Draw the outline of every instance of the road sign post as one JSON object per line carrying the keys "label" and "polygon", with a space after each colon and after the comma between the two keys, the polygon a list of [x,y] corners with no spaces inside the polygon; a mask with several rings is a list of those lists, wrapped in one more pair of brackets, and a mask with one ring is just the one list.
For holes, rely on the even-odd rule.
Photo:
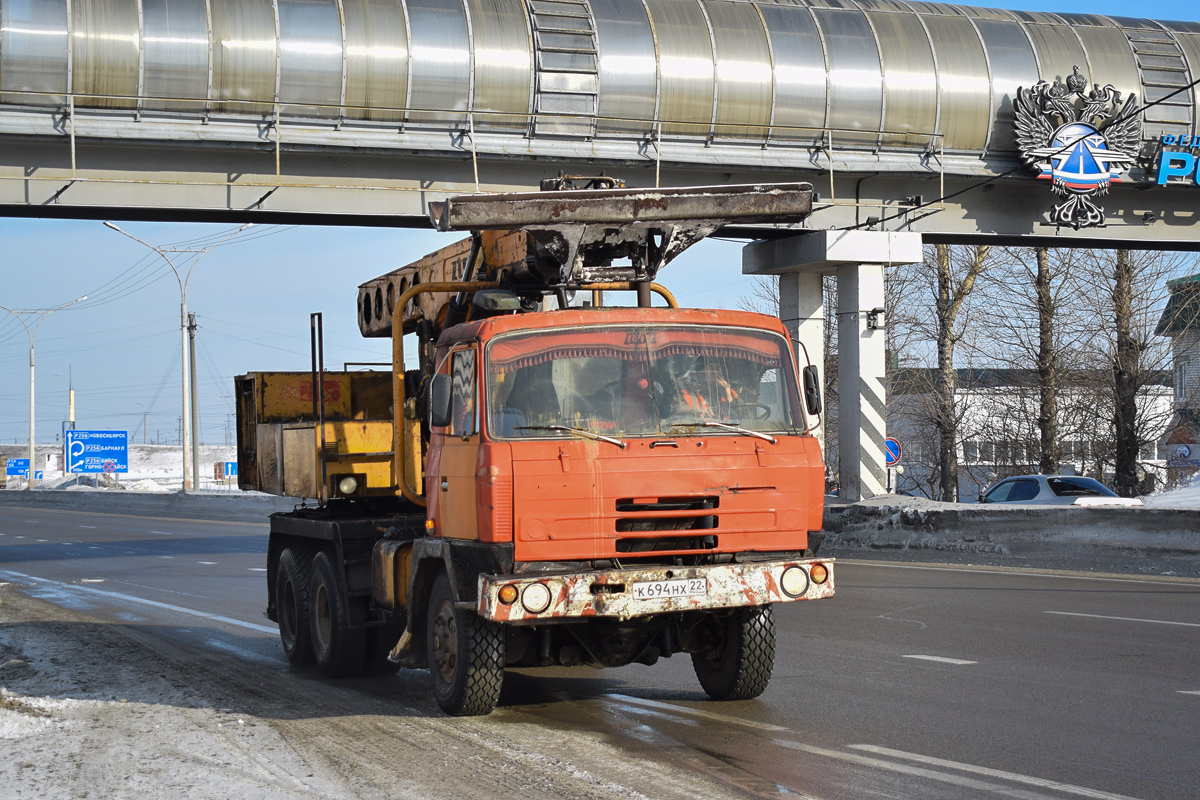
{"label": "road sign post", "polygon": [[898,440],[889,436],[885,441],[885,445],[886,451],[885,455],[886,459],[886,466],[890,467],[894,466],[900,462],[902,454],[902,448]]}

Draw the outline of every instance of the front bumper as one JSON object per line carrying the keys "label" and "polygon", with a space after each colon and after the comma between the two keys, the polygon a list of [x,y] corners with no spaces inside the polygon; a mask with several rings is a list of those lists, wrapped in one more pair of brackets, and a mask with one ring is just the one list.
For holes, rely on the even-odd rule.
{"label": "front bumper", "polygon": [[[534,576],[480,575],[477,612],[484,618],[499,622],[535,624],[539,622],[595,618],[625,619],[678,612],[764,606],[775,603],[829,598],[834,595],[834,559],[813,559],[687,567],[658,566],[642,569],[630,569]],[[664,581],[695,580],[704,580],[705,593],[679,596],[638,597],[633,585]],[[525,588],[540,583],[549,590],[550,604],[538,614],[524,605]],[[793,567],[799,568],[807,579],[807,587],[793,596],[783,591],[783,571]],[[508,584],[516,588],[517,597],[511,604],[500,601],[500,590]],[[820,584],[812,580],[812,568],[819,564],[827,570],[827,579]],[[789,585],[796,589],[794,572]]]}

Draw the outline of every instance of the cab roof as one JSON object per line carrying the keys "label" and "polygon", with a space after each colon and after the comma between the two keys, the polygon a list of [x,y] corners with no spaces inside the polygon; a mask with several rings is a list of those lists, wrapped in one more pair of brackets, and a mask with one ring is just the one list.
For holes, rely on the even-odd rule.
{"label": "cab roof", "polygon": [[777,317],[754,312],[720,309],[683,309],[659,307],[646,308],[626,307],[603,307],[530,312],[493,317],[458,325],[444,331],[438,340],[440,345],[486,340],[504,333],[515,331],[529,332],[585,325],[662,325],[672,324],[744,327],[767,330],[789,338],[783,324]]}

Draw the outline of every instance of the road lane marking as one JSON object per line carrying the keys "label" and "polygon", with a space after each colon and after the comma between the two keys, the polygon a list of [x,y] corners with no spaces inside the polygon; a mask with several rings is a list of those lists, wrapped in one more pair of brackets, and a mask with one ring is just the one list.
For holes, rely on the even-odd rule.
{"label": "road lane marking", "polygon": [[740,718],[683,706],[613,693],[605,696],[622,702],[653,709],[665,710],[679,714],[683,714],[775,733],[791,731],[788,728],[770,724],[757,722]]}
{"label": "road lane marking", "polygon": [[91,529],[96,529],[97,526],[85,525],[80,525],[77,527]]}
{"label": "road lane marking", "polygon": [[[1047,800],[1048,796],[994,783],[868,756],[822,748],[773,736],[768,741],[786,748],[875,768],[917,776],[970,789],[1028,799]],[[849,749],[863,750],[879,755],[885,755],[980,775],[1100,800],[1135,800],[1125,796],[1014,773],[869,745],[850,745]],[[632,711],[641,706],[648,712],[670,712],[678,716],[691,716],[777,734],[796,734],[791,729],[680,705],[613,693],[603,696]]]}
{"label": "road lane marking", "polygon": [[901,657],[911,659],[924,660],[955,665],[973,665],[979,663],[975,661],[950,658],[937,656],[913,654],[914,655],[904,655]]}
{"label": "road lane marking", "polygon": [[204,561],[199,561],[198,564],[203,565],[216,565],[217,563],[218,562]]}
{"label": "road lane marking", "polygon": [[1120,621],[1140,622],[1158,624],[1192,627],[1200,627],[1200,623],[1194,623],[1162,620],[1135,618],[1121,617],[1072,612],[1054,611],[1044,611],[1043,613],[1058,615],[1071,616]]}
{"label": "road lane marking", "polygon": [[952,774],[896,762],[794,742],[776,740],[775,743],[783,747],[808,753],[822,757],[844,761],[883,770],[916,776],[972,790],[977,794],[985,792],[999,794],[1031,800],[1048,800],[1048,795],[1038,794],[1000,784]]}
{"label": "road lane marking", "polygon": [[172,535],[172,532],[155,530],[151,530],[150,533],[153,533],[165,535]]}
{"label": "road lane marking", "polygon": [[1196,695],[1200,696],[1200,690],[1181,690],[1176,693],[1192,695]]}
{"label": "road lane marking", "polygon": [[249,571],[260,572],[265,572],[268,570],[265,568],[249,568]]}
{"label": "road lane marking", "polygon": [[81,583],[86,584],[97,583],[101,583],[105,582],[105,579],[85,578],[81,579]]}
{"label": "road lane marking", "polygon": [[1132,800],[1127,796],[1110,793],[1083,787],[1011,772],[984,767],[872,745],[859,744],[847,746],[849,749],[860,750],[876,754],[987,776],[1089,798],[1096,800]]}
{"label": "road lane marking", "polygon": [[838,562],[847,565],[898,569],[985,574],[990,575],[1019,575],[1027,577],[1053,578],[1067,580],[1093,581],[1127,583],[1148,583],[1161,585],[1165,583],[1178,583],[1195,584],[1195,579],[1172,576],[1148,576],[1140,578],[1114,576],[1110,574],[1101,574],[1095,575],[1059,570],[1024,569],[1006,566],[985,567],[945,566],[927,566],[912,564],[885,563],[839,557]]}
{"label": "road lane marking", "polygon": [[173,556],[161,555],[162,556],[157,556],[161,559],[173,559]]}
{"label": "road lane marking", "polygon": [[206,612],[156,601],[141,597],[84,586],[67,584],[17,572],[0,571],[0,575],[10,580],[28,581],[57,588],[69,592],[79,592],[127,602],[135,603],[188,615],[269,634],[278,634],[278,628],[260,625]]}

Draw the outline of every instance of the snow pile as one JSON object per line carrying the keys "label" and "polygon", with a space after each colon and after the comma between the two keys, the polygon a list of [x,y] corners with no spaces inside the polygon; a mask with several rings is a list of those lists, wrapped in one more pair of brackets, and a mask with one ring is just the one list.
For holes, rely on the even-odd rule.
{"label": "snow pile", "polygon": [[1146,506],[1161,508],[1179,507],[1184,508],[1200,508],[1200,473],[1196,473],[1188,484],[1178,489],[1154,494],[1145,498],[1144,502]]}
{"label": "snow pile", "polygon": [[[129,443],[128,472],[113,474],[64,475],[59,469],[43,469],[44,478],[37,482],[36,489],[66,491],[123,490],[160,493],[179,491],[182,471],[182,451],[178,445],[149,445]],[[235,480],[229,484],[214,479],[215,465],[236,460],[236,447],[229,445],[202,445],[199,449],[199,480],[197,489],[219,491],[223,493],[240,493]],[[26,481],[24,477],[8,476],[7,489],[20,490],[25,488]],[[24,457],[13,448],[5,448],[10,458]],[[42,460],[45,453],[39,451],[38,460]]]}

